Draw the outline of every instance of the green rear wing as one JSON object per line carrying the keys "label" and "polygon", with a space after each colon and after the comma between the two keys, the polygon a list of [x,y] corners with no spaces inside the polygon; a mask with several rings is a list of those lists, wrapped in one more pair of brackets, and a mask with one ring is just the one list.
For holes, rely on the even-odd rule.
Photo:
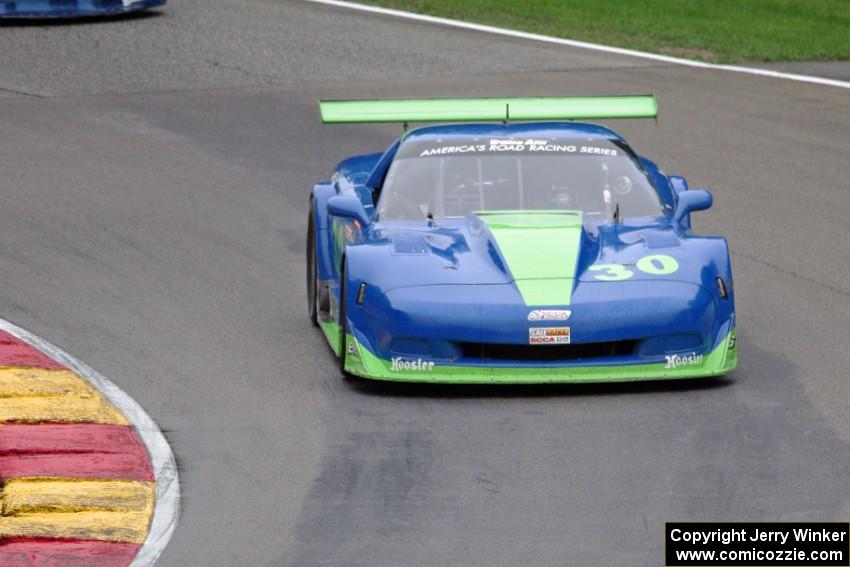
{"label": "green rear wing", "polygon": [[507,121],[637,119],[657,117],[657,104],[654,95],[631,95],[626,96],[572,97],[504,98],[416,99],[352,100],[322,100],[319,104],[323,123],[387,123],[440,122]]}

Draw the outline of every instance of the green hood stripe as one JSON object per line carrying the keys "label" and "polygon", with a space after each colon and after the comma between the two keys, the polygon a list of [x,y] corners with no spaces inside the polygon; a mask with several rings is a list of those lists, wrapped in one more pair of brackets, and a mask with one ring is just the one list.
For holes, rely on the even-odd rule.
{"label": "green hood stripe", "polygon": [[570,304],[581,242],[582,224],[581,211],[505,211],[501,212],[481,212],[475,213],[489,228],[520,292],[527,306],[564,306]]}

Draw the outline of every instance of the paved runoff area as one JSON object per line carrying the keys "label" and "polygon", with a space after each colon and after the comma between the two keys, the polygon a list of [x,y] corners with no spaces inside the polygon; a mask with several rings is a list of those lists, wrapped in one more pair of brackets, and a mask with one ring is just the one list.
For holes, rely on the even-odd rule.
{"label": "paved runoff area", "polygon": [[[847,520],[850,515],[850,350],[846,346],[850,320],[850,97],[847,89],[641,59],[285,0],[174,0],[154,15],[56,25],[5,25],[0,28],[0,215],[0,314],[61,347],[103,372],[143,406],[163,429],[180,464],[182,507],[180,522],[158,565],[435,566],[660,565],[665,520]],[[587,95],[656,93],[660,120],[607,122],[669,173],[686,175],[692,188],[708,187],[716,197],[713,209],[693,215],[695,231],[729,238],[735,277],[740,366],[728,379],[670,384],[533,387],[428,387],[347,381],[306,312],[304,250],[309,190],[346,155],[383,150],[402,132],[396,125],[321,126],[317,108],[318,98]],[[12,505],[35,511],[52,498],[46,485],[36,498],[19,483]],[[121,499],[143,504],[147,479],[121,475]],[[115,545],[137,546],[140,535],[129,524]],[[116,419],[90,427],[122,428]]]}

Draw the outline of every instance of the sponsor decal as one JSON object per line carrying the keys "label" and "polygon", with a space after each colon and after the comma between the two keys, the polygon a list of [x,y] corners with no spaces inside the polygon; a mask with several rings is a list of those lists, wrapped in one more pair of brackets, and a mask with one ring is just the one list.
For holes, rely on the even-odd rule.
{"label": "sponsor decal", "polygon": [[348,346],[347,353],[350,355],[354,355],[356,356],[358,354],[356,346],[354,341],[349,341]]}
{"label": "sponsor decal", "polygon": [[534,310],[529,313],[528,318],[529,321],[542,321],[553,320],[566,321],[571,316],[571,310]]}
{"label": "sponsor decal", "polygon": [[675,369],[681,366],[689,366],[701,364],[703,362],[704,356],[696,353],[692,353],[687,355],[665,355],[665,369]]}
{"label": "sponsor decal", "polygon": [[529,329],[529,344],[570,344],[570,327],[533,327]]}
{"label": "sponsor decal", "polygon": [[728,349],[732,351],[735,347],[736,343],[736,334],[733,332],[730,337],[728,343]]}
{"label": "sponsor decal", "polygon": [[419,155],[421,157],[428,157],[438,155],[459,154],[481,152],[486,151],[486,146],[481,144],[466,144],[468,145],[445,146],[427,149],[422,151]]}
{"label": "sponsor decal", "polygon": [[580,141],[564,139],[541,139],[531,138],[525,139],[497,138],[486,140],[471,139],[445,145],[436,145],[431,142],[413,142],[404,145],[397,156],[401,158],[412,157],[428,157],[473,154],[498,154],[502,153],[517,154],[552,153],[567,155],[616,157],[621,155],[620,150],[608,144],[592,145]]}
{"label": "sponsor decal", "polygon": [[555,141],[542,139],[490,139],[488,147],[486,151],[491,152],[510,152],[545,153],[549,152],[574,154],[576,153],[593,155],[618,156],[617,150],[612,148],[594,146],[580,145],[568,143],[559,143]]}
{"label": "sponsor decal", "polygon": [[415,360],[404,359],[400,357],[393,357],[391,360],[391,365],[390,370],[394,372],[407,370],[418,371],[432,371],[435,363],[431,361],[426,361],[420,358]]}

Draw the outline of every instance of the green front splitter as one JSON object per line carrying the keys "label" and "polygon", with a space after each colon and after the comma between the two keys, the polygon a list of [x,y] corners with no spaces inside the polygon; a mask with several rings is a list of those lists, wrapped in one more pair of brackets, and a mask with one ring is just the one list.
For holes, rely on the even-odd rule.
{"label": "green front splitter", "polygon": [[669,368],[663,363],[639,364],[609,366],[540,368],[526,366],[516,367],[496,367],[441,365],[437,361],[430,370],[392,370],[392,362],[377,357],[361,345],[353,335],[347,335],[346,345],[354,345],[354,352],[346,355],[345,368],[347,372],[365,378],[385,381],[474,384],[589,383],[639,381],[709,377],[722,375],[737,367],[737,347],[729,348],[730,338],[734,336],[734,329],[712,352],[705,356],[700,363]]}

